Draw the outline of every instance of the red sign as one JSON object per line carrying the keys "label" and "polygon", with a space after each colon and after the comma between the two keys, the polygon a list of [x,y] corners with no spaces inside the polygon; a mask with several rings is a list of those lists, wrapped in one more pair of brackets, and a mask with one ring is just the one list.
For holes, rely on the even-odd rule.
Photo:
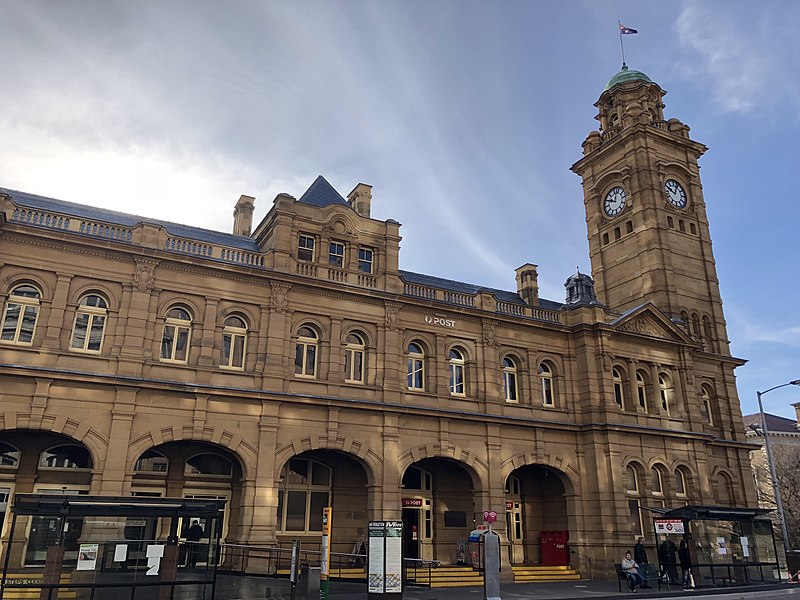
{"label": "red sign", "polygon": [[506,501],[505,505],[507,510],[515,508],[514,507],[514,502],[512,501]]}
{"label": "red sign", "polygon": [[402,498],[401,503],[402,507],[422,507],[423,503],[422,499],[416,498]]}
{"label": "red sign", "polygon": [[489,522],[489,523],[498,521],[497,520],[497,513],[494,511],[484,511],[483,516],[484,522]]}

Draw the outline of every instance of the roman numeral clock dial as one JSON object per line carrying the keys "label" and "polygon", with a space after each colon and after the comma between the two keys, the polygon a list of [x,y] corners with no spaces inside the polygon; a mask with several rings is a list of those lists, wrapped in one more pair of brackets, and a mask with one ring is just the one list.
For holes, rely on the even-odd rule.
{"label": "roman numeral clock dial", "polygon": [[686,194],[682,186],[676,181],[672,179],[668,179],[665,183],[665,189],[668,201],[677,208],[681,209],[685,207],[687,203],[687,199]]}
{"label": "roman numeral clock dial", "polygon": [[620,186],[616,186],[609,191],[606,196],[604,202],[604,211],[607,216],[613,217],[621,213],[624,209],[626,205],[626,191]]}

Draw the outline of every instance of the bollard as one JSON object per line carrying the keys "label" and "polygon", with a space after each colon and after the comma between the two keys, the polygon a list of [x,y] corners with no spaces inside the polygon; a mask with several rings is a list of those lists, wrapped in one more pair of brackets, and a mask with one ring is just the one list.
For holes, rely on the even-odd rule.
{"label": "bollard", "polygon": [[500,549],[499,536],[490,529],[488,532],[483,535],[484,565],[484,596],[485,600],[500,600]]}

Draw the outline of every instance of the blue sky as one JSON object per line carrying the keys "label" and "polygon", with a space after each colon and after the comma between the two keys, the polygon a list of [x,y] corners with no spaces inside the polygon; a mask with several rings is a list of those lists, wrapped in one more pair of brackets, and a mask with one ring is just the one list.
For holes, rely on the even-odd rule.
{"label": "blue sky", "polygon": [[[800,334],[797,227],[800,216],[796,179],[800,117],[800,44],[800,3],[793,1],[554,1],[386,0],[129,2],[120,0],[55,2],[1,0],[0,186],[211,228],[230,231],[232,206],[242,193],[256,196],[256,220],[264,216],[277,192],[299,196],[321,173],[344,195],[358,182],[373,184],[373,217],[402,222],[401,268],[513,291],[515,267],[530,261],[539,265],[541,296],[563,301],[563,282],[577,267],[590,271],[580,180],[568,169],[581,155],[581,142],[596,125],[593,103],[621,64],[617,19],[640,32],[624,38],[627,64],[646,73],[667,91],[665,113],[692,126],[691,137],[709,146],[701,172],[733,354],[751,361],[736,372],[744,412],[755,412],[755,392],[800,377]],[[800,402],[800,388],[787,388],[765,396],[767,411],[794,418],[793,402]]]}

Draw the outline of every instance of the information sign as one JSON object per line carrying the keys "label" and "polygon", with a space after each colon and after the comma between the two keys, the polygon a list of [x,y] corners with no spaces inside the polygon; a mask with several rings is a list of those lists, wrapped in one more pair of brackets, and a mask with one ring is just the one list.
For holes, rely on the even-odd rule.
{"label": "information sign", "polygon": [[369,525],[368,594],[402,594],[402,521],[370,521]]}

